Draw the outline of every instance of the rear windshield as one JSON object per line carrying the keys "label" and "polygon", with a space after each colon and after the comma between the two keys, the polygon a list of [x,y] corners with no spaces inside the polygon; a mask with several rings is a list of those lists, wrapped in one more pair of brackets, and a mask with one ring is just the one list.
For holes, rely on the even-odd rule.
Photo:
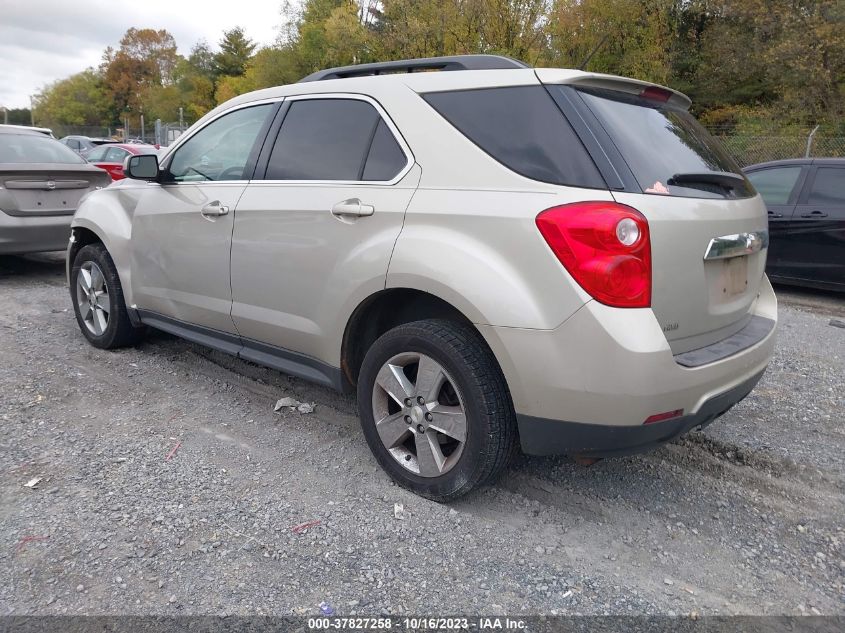
{"label": "rear windshield", "polygon": [[432,107],[458,130],[493,158],[513,171],[532,179],[555,184],[606,189],[606,185],[598,170],[570,125],[546,90],[540,86],[523,86],[428,93],[422,96]]}
{"label": "rear windshield", "polygon": [[86,162],[75,152],[63,144],[56,140],[40,134],[8,134],[2,133],[0,137],[0,163],[42,163],[65,164],[82,164]]}
{"label": "rear windshield", "polygon": [[[691,197],[725,198],[748,197],[755,195],[754,189],[747,180],[732,185],[728,179],[705,175],[721,172],[743,176],[740,167],[713,137],[685,110],[660,102],[616,91],[593,89],[579,89],[579,93],[610,136],[645,193]],[[702,175],[701,181],[694,181],[691,175]],[[681,176],[682,184],[675,183],[676,176]]]}

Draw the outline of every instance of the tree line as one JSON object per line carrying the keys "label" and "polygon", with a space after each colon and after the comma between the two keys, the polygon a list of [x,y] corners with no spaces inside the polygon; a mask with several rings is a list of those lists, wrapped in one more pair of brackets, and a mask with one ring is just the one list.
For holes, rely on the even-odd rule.
{"label": "tree line", "polygon": [[129,28],[116,48],[107,48],[100,65],[47,86],[36,99],[36,124],[110,126],[128,119],[133,126],[141,116],[177,121],[181,107],[187,121],[194,121],[217,104],[246,91],[293,82],[314,71],[331,66],[406,58],[475,53],[505,54],[537,66],[578,67],[589,57],[586,70],[624,75],[661,83],[683,91],[693,99],[696,114],[707,124],[741,131],[761,125],[783,131],[821,124],[835,134],[845,135],[845,0],[306,0],[295,5],[287,1],[281,7],[284,24],[274,45],[259,48],[239,26],[224,32],[215,48],[203,40],[195,44],[187,57],[179,55],[174,37],[165,30]]}

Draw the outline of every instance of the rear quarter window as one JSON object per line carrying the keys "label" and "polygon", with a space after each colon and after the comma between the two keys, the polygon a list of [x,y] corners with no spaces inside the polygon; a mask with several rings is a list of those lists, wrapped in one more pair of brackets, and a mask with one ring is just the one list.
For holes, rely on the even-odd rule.
{"label": "rear quarter window", "polygon": [[606,185],[598,170],[569,123],[543,86],[522,86],[428,93],[422,96],[431,106],[460,132],[498,162],[519,174],[538,181],[562,185],[606,189]]}
{"label": "rear quarter window", "polygon": [[807,204],[825,206],[845,206],[845,168],[827,167],[818,167]]}

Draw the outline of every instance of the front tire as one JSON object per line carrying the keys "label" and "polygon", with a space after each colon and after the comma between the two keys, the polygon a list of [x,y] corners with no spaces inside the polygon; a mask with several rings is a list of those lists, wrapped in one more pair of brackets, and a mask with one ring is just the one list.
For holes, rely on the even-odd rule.
{"label": "front tire", "polygon": [[133,345],[140,341],[144,336],[145,328],[133,326],[127,311],[117,270],[106,248],[100,243],[86,245],[80,249],[74,258],[70,281],[70,292],[78,325],[84,336],[93,346],[103,349],[111,349]]}
{"label": "front tire", "polygon": [[517,439],[515,416],[507,385],[494,357],[482,338],[471,326],[450,321],[433,319],[409,323],[395,328],[382,335],[367,352],[359,374],[358,387],[358,405],[364,435],[379,464],[401,485],[422,496],[441,502],[453,500],[491,482],[501,474],[515,450]]}

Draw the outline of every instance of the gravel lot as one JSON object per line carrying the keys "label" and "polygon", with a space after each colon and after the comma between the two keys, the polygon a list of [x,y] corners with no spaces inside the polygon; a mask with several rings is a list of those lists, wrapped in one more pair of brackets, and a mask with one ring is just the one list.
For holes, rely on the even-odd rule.
{"label": "gravel lot", "polygon": [[[89,346],[77,330],[64,280],[63,257],[0,257],[0,614],[320,614],[319,603],[329,602],[338,614],[609,614],[845,614],[845,329],[829,325],[832,319],[845,320],[845,297],[801,292],[782,292],[780,339],[773,365],[751,396],[707,430],[645,455],[604,461],[586,469],[564,458],[520,458],[497,486],[445,507],[395,487],[373,461],[359,430],[353,401],[281,374],[157,333],[136,349],[105,353]],[[274,402],[285,395],[317,405],[313,413],[273,412]],[[396,503],[404,505],[402,519],[394,516]]]}

